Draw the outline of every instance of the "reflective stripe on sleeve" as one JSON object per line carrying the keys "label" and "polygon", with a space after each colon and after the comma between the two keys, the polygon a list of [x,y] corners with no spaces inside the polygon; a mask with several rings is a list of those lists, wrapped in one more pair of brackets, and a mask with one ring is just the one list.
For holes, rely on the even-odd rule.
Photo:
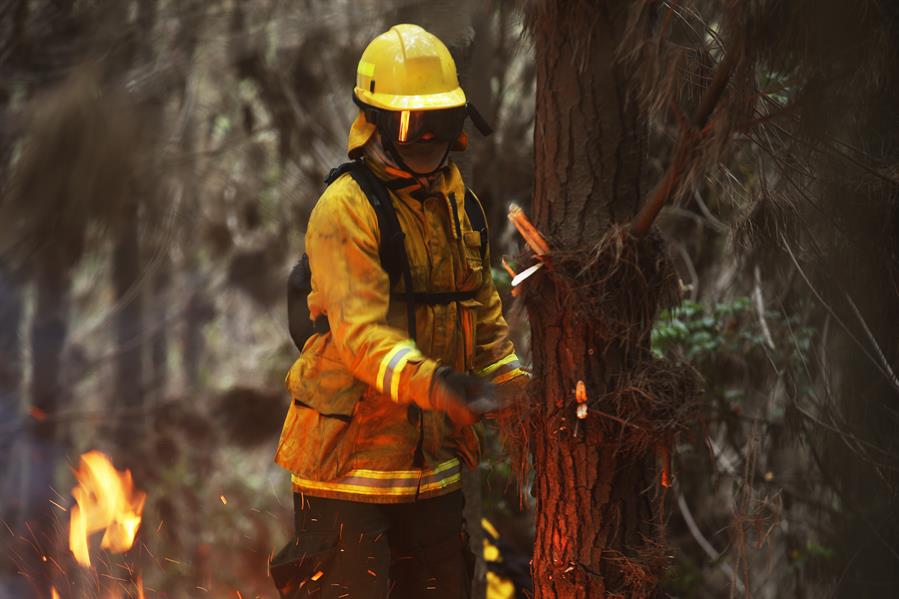
{"label": "reflective stripe on sleeve", "polygon": [[489,378],[493,384],[499,384],[526,373],[521,368],[521,364],[518,357],[514,352],[483,369],[477,373],[480,377]]}
{"label": "reflective stripe on sleeve", "polygon": [[376,382],[376,386],[379,392],[389,396],[395,402],[399,402],[399,385],[402,371],[410,360],[421,358],[421,355],[413,343],[401,343],[396,346],[382,358]]}

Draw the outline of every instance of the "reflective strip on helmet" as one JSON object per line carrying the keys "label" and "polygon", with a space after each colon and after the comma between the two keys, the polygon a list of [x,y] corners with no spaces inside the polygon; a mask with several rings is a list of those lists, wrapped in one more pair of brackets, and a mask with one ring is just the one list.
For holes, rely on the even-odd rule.
{"label": "reflective strip on helmet", "polygon": [[382,359],[376,381],[376,387],[381,393],[389,395],[394,402],[399,402],[399,393],[400,374],[410,359],[420,358],[421,354],[412,343],[401,343],[396,346]]}
{"label": "reflective strip on helmet", "polygon": [[304,479],[292,474],[292,482],[295,490],[313,495],[318,493],[327,496],[359,496],[420,497],[430,494],[437,494],[450,491],[461,485],[461,461],[457,458],[453,458],[431,469],[404,471],[379,471],[363,469],[355,469],[335,481],[319,481]]}
{"label": "reflective strip on helmet", "polygon": [[406,110],[401,111],[399,132],[397,137],[398,141],[402,142],[406,142],[408,137],[410,115],[410,111]]}
{"label": "reflective strip on helmet", "polygon": [[364,61],[359,61],[357,72],[361,75],[371,78],[374,76],[375,66],[373,63]]}

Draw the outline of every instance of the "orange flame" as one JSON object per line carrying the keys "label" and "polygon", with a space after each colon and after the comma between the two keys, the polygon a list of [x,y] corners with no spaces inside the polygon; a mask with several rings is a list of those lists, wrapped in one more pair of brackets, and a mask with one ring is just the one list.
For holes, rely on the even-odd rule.
{"label": "orange flame", "polygon": [[60,599],[59,593],[58,592],[55,587],[56,586],[51,586],[51,599]]}
{"label": "orange flame", "polygon": [[132,546],[141,522],[141,514],[147,494],[134,489],[130,470],[122,472],[116,470],[107,456],[97,450],[82,454],[80,467],[76,473],[79,485],[72,490],[72,494],[78,504],[71,509],[69,546],[77,561],[86,568],[91,565],[87,539],[93,533],[104,531],[100,546],[117,554],[126,551]]}
{"label": "orange flame", "polygon": [[667,445],[659,444],[657,447],[657,459],[661,464],[661,478],[660,483],[663,488],[670,488],[671,486],[670,465],[671,467],[670,449]]}

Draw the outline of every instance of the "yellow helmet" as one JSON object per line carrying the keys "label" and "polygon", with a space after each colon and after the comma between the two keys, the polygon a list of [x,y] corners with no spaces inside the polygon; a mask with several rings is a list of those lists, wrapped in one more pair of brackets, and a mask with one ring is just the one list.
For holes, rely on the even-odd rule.
{"label": "yellow helmet", "polygon": [[435,36],[419,26],[410,24],[398,24],[374,39],[364,51],[357,68],[357,77],[354,95],[363,104],[383,110],[400,111],[435,110],[466,106],[466,97],[458,81],[456,65],[446,46]]}

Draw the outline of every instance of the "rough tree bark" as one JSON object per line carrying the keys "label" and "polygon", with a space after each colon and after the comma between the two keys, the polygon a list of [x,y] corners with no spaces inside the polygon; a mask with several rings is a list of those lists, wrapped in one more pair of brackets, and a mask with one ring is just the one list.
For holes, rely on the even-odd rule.
{"label": "rough tree bark", "polygon": [[[534,375],[531,392],[531,449],[536,472],[537,532],[532,568],[537,598],[651,597],[657,592],[656,585],[665,561],[659,544],[653,499],[657,490],[656,447],[650,438],[628,439],[644,432],[618,421],[613,403],[647,363],[648,323],[632,323],[646,334],[633,336],[602,325],[585,305],[591,305],[603,291],[600,255],[616,247],[608,241],[618,225],[629,221],[639,209],[646,136],[645,117],[637,103],[635,74],[617,61],[616,51],[627,27],[628,2],[620,0],[597,2],[567,2],[559,0],[535,4],[528,16],[535,44],[537,70],[534,223],[549,238],[552,254],[550,266],[523,286],[533,334]],[[613,303],[600,299],[601,308],[652,316],[656,299],[635,294],[630,298],[647,306],[633,313],[627,305],[628,296],[612,289]],[[579,380],[585,382],[590,412],[585,420],[576,419],[575,389]],[[656,244],[641,244],[638,251],[654,265],[663,262]],[[623,280],[605,285],[640,288],[641,265]],[[618,238],[629,244],[626,232]]]}

